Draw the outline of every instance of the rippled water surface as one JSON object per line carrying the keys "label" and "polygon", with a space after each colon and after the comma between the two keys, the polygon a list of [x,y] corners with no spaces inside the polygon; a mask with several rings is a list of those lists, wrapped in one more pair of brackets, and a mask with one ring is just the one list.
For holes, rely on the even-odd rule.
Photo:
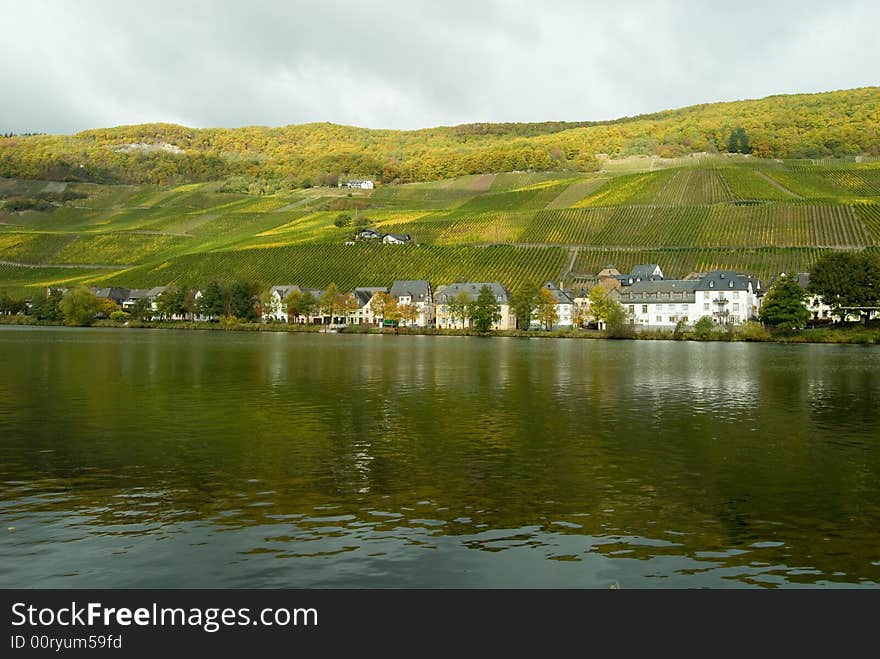
{"label": "rippled water surface", "polygon": [[3,327],[0,334],[0,587],[609,587],[876,586],[880,580],[880,349],[851,346],[816,346],[275,334]]}

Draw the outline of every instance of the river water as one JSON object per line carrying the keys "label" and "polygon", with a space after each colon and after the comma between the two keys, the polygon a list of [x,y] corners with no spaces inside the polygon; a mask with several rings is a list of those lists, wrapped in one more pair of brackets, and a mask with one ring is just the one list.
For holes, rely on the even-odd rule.
{"label": "river water", "polygon": [[383,336],[6,327],[0,334],[0,587],[620,587],[624,588],[849,586],[876,587],[880,581],[880,351],[877,347],[455,337]]}

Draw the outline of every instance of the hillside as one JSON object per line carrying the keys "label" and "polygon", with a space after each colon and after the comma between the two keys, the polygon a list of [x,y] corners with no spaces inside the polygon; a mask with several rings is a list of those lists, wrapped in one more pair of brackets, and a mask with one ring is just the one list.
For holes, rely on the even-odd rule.
{"label": "hillside", "polygon": [[772,96],[764,99],[702,105],[605,122],[514,124],[476,124],[409,131],[364,129],[327,124],[310,124],[277,128],[195,129],[174,125],[156,124],[89,130],[70,136],[35,135],[0,139],[0,177],[85,182],[175,185],[194,182],[223,181],[223,190],[264,194],[335,182],[338,176],[367,177],[384,183],[440,180],[467,175],[516,171],[562,171],[580,173],[598,170],[605,155],[615,158],[637,155],[676,157],[696,152],[725,152],[732,132],[743,127],[754,155],[763,158],[813,158],[849,156],[859,154],[880,155],[880,86],[817,94]]}
{"label": "hillside", "polygon": [[[292,282],[322,288],[332,281],[342,287],[387,285],[395,278],[428,278],[439,284],[458,279],[499,280],[512,287],[525,280],[572,279],[597,272],[609,261],[624,271],[639,262],[659,262],[670,277],[713,268],[729,268],[767,278],[782,271],[807,270],[822,254],[835,249],[877,249],[880,244],[880,162],[875,158],[859,162],[779,161],[734,155],[676,159],[634,158],[607,162],[600,172],[544,172],[473,175],[433,182],[379,186],[373,191],[317,187],[264,196],[222,192],[221,181],[174,186],[112,185],[0,179],[0,197],[14,208],[40,202],[52,210],[0,211],[0,289],[33,294],[40,286],[83,284],[146,287],[177,282],[197,285],[215,277],[246,277],[267,285]],[[409,233],[413,245],[344,244],[353,237],[355,220],[385,232]],[[342,213],[351,217],[349,227],[333,225]]]}

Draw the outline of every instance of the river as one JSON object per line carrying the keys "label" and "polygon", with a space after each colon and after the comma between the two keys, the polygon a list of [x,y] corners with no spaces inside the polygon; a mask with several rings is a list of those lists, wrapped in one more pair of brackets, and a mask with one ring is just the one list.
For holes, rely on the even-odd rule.
{"label": "river", "polygon": [[880,580],[880,348],[857,346],[358,335],[3,327],[0,332],[0,587],[232,587],[561,587],[620,588],[877,586]]}

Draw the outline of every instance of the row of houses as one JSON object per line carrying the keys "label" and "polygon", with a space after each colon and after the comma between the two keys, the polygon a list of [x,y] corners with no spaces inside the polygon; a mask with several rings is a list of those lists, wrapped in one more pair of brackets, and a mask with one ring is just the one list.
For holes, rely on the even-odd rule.
{"label": "row of houses", "polygon": [[[680,322],[691,324],[706,315],[719,325],[737,325],[757,317],[763,292],[760,281],[750,276],[728,271],[701,272],[683,280],[665,279],[659,264],[637,265],[630,273],[621,274],[611,265],[599,273],[596,280],[565,288],[562,283],[547,282],[542,286],[552,295],[556,308],[554,329],[572,328],[590,315],[590,291],[596,284],[607,288],[609,297],[622,305],[635,325],[646,328],[673,328]],[[381,325],[384,320],[374,309],[373,300],[378,292],[387,293],[400,305],[415,304],[418,310],[417,318],[401,324],[444,329],[466,329],[471,322],[456,311],[456,302],[460,300],[475,301],[483,287],[487,287],[498,304],[501,317],[492,328],[500,330],[517,329],[517,322],[509,289],[500,282],[459,282],[442,285],[433,290],[427,280],[394,281],[391,288],[356,288],[352,291],[359,308],[342,319],[329,319],[323,316],[289,318],[283,301],[292,290],[309,291],[318,299],[323,291],[292,286],[272,286],[272,306],[263,316],[268,320],[298,322],[327,322],[347,324]],[[536,310],[531,323],[532,327],[542,327]]]}
{"label": "row of houses", "polygon": [[[556,307],[554,329],[572,328],[590,317],[590,291],[597,286],[604,288],[610,298],[622,306],[635,326],[647,329],[675,328],[680,323],[691,325],[701,318],[708,317],[718,326],[738,325],[758,318],[765,290],[760,280],[750,275],[723,270],[692,274],[682,279],[666,279],[659,264],[642,264],[623,274],[610,264],[594,276],[578,278],[573,286],[566,288],[562,283],[546,282],[543,286],[551,295]],[[517,329],[517,322],[509,289],[500,282],[458,282],[441,285],[434,289],[428,280],[395,280],[390,287],[356,287],[351,292],[352,303],[345,311],[330,315],[322,309],[312,309],[307,316],[288,308],[285,301],[291,293],[310,294],[314,300],[320,300],[324,293],[321,289],[301,287],[293,284],[272,286],[261,311],[264,321],[331,325],[336,326],[355,325],[378,326],[386,324],[381,308],[383,299],[392,298],[399,308],[408,307],[410,312],[394,322],[403,326],[467,329],[471,322],[459,309],[461,301],[474,302],[484,287],[488,288],[498,305],[501,317],[492,327],[498,330]],[[92,290],[96,296],[112,299],[128,312],[140,300],[147,297],[155,311],[157,298],[165,288],[129,289],[115,287]],[[814,320],[830,319],[833,311],[817,296],[811,295],[804,298]],[[800,273],[797,280],[805,290],[809,283],[808,274]],[[542,327],[536,310],[531,323],[532,327]],[[194,298],[199,299],[201,292],[197,291]]]}

